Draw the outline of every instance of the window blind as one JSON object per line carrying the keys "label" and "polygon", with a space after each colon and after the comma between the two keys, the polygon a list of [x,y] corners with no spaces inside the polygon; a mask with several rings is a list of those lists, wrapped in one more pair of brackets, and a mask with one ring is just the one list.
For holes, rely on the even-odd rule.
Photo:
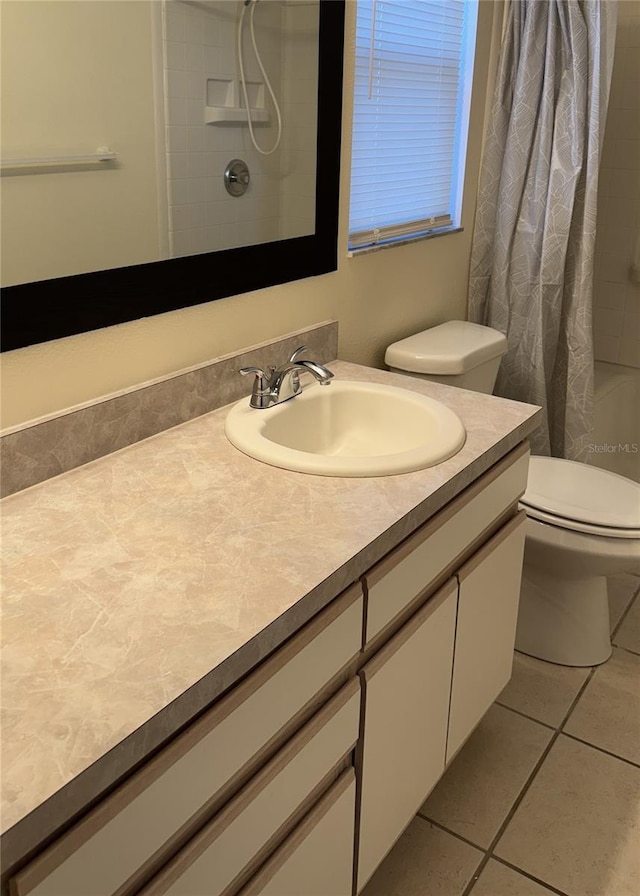
{"label": "window blind", "polygon": [[477,0],[357,0],[356,57],[349,247],[356,248],[427,231],[450,227],[459,222],[477,13]]}

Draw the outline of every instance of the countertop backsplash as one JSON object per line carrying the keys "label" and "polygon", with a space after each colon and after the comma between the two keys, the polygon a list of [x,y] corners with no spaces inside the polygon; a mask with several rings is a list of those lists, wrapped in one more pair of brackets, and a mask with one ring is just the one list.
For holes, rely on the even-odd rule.
{"label": "countertop backsplash", "polygon": [[125,391],[110,395],[101,400],[72,408],[63,413],[41,418],[0,433],[0,448],[2,459],[2,474],[0,482],[0,497],[5,497],[228,404],[249,394],[252,384],[237,373],[242,366],[262,367],[283,362],[302,344],[309,345],[308,357],[325,364],[337,358],[338,326],[337,321],[327,321],[213,360]]}

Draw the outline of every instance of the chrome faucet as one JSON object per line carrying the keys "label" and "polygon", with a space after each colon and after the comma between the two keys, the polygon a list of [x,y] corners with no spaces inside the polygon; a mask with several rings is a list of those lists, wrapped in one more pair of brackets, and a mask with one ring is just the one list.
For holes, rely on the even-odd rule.
{"label": "chrome faucet", "polygon": [[333,376],[332,372],[319,363],[306,359],[298,360],[300,354],[307,350],[308,346],[303,345],[296,349],[288,361],[279,367],[271,366],[265,371],[256,367],[241,368],[239,372],[243,375],[256,374],[250,400],[250,407],[258,409],[265,409],[287,400],[301,393],[300,374],[306,371],[312,374],[321,385],[328,385]]}

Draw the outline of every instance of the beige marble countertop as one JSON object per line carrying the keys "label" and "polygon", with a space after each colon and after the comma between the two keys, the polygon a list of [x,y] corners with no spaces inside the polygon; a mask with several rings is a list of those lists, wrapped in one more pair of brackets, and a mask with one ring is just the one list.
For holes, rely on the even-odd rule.
{"label": "beige marble countertop", "polygon": [[224,436],[223,424],[229,405],[5,499],[2,503],[3,541],[2,754],[2,844],[6,864],[22,856],[105,791],[253,667],[367,569],[532,431],[537,408],[338,361],[329,365],[340,379],[363,380],[399,385],[443,400],[459,414],[468,432],[465,447],[453,458],[433,468],[400,476],[344,479],[305,475],[262,465],[234,449]]}

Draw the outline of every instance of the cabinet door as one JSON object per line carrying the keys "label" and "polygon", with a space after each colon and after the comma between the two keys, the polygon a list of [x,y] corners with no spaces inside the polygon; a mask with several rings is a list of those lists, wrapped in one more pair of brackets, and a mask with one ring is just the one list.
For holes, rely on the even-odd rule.
{"label": "cabinet door", "polygon": [[451,760],[511,677],[523,557],[526,514],[521,511],[494,536],[459,572],[459,600],[447,758],[447,763]]}
{"label": "cabinet door", "polygon": [[349,767],[319,801],[280,848],[238,896],[351,896],[353,883],[355,805],[355,770]]}
{"label": "cabinet door", "polygon": [[453,579],[447,582],[372,659],[361,672],[364,688],[364,719],[357,765],[361,779],[361,794],[357,876],[358,891],[362,889],[409,822],[444,770],[456,610],[457,581]]}

